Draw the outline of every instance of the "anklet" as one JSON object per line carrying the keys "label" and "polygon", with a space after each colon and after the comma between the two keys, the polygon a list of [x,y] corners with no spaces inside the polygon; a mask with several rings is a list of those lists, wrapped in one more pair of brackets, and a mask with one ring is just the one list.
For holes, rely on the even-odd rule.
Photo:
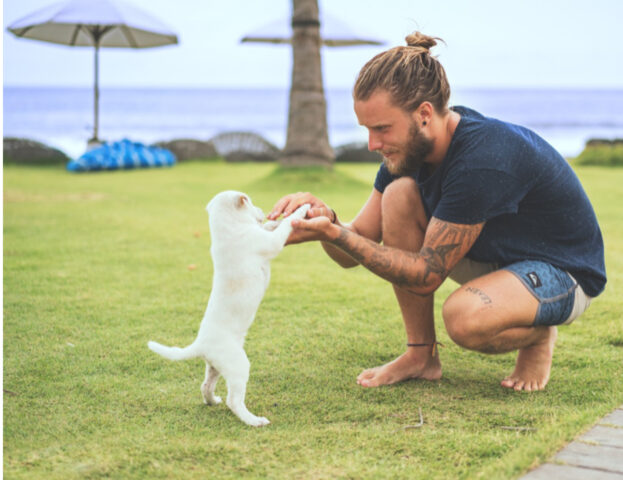
{"label": "anklet", "polygon": [[421,347],[430,346],[432,345],[432,349],[431,356],[433,356],[434,357],[437,350],[437,345],[439,345],[443,347],[446,347],[440,342],[434,341],[436,342],[430,343],[432,344],[425,343],[417,343],[419,344],[411,343],[406,343],[407,347]]}

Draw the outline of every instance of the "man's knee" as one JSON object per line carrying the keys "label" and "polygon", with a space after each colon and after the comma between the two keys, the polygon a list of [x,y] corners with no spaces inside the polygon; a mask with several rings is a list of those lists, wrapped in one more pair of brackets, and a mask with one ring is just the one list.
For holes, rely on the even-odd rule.
{"label": "man's knee", "polygon": [[397,241],[400,243],[405,240],[404,235],[411,232],[417,231],[417,237],[420,237],[422,232],[426,230],[428,221],[417,183],[410,177],[401,177],[388,185],[383,194],[382,199],[383,237],[384,243]]}
{"label": "man's knee", "polygon": [[469,349],[480,350],[483,348],[487,338],[486,332],[483,331],[483,326],[479,319],[481,306],[474,302],[472,298],[459,289],[449,296],[442,308],[442,314],[445,326],[449,336],[455,343]]}
{"label": "man's knee", "polygon": [[395,180],[386,187],[383,193],[382,200],[382,208],[403,211],[410,208],[416,208],[422,204],[418,186],[416,182],[413,178],[405,176]]}

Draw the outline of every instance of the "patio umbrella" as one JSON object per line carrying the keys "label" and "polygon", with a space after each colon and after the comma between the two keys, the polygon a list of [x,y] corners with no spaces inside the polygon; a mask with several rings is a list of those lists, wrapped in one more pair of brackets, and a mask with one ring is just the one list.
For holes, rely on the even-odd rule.
{"label": "patio umbrella", "polygon": [[93,138],[88,142],[98,142],[99,86],[99,47],[126,48],[146,48],[178,43],[177,35],[168,27],[149,14],[129,4],[116,0],[71,0],[67,2],[51,5],[18,20],[9,26],[8,30],[18,37],[71,46],[83,46],[94,47],[94,125]]}

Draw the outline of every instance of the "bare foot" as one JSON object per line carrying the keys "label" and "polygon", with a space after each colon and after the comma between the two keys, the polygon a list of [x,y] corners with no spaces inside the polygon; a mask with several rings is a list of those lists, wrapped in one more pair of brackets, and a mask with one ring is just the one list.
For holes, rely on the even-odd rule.
{"label": "bare foot", "polygon": [[557,327],[549,327],[548,332],[543,341],[527,348],[520,349],[518,355],[515,368],[512,374],[502,380],[501,385],[507,388],[512,388],[517,391],[525,390],[530,391],[543,390],[548,382],[550,373],[555,342],[557,337]]}
{"label": "bare foot", "polygon": [[388,385],[410,379],[419,378],[430,380],[438,380],[442,375],[442,369],[438,354],[433,357],[430,350],[426,348],[420,349],[409,348],[406,352],[391,362],[381,366],[365,370],[357,378],[357,383],[362,386],[367,387],[374,387],[382,385]]}

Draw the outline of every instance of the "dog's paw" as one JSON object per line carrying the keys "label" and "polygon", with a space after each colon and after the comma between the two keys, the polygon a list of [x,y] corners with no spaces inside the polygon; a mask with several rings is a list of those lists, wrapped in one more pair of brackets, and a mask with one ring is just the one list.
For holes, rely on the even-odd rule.
{"label": "dog's paw", "polygon": [[265,222],[262,226],[263,229],[269,231],[273,231],[280,225],[281,221],[282,220],[277,220],[279,221],[269,221]]}
{"label": "dog's paw", "polygon": [[305,204],[301,206],[292,214],[292,218],[298,219],[304,219],[311,206],[310,204]]}
{"label": "dog's paw", "polygon": [[209,405],[217,405],[222,403],[222,398],[213,394],[213,392],[207,389],[207,384],[204,382],[201,387],[201,392],[204,404]]}
{"label": "dog's paw", "polygon": [[208,405],[212,405],[212,406],[221,404],[222,402],[222,398],[219,396],[213,396],[210,398],[208,398],[204,396],[203,398],[204,404]]}
{"label": "dog's paw", "polygon": [[254,419],[246,423],[248,424],[248,425],[256,427],[266,426],[266,425],[270,424],[270,422],[267,418],[263,417],[255,417]]}

